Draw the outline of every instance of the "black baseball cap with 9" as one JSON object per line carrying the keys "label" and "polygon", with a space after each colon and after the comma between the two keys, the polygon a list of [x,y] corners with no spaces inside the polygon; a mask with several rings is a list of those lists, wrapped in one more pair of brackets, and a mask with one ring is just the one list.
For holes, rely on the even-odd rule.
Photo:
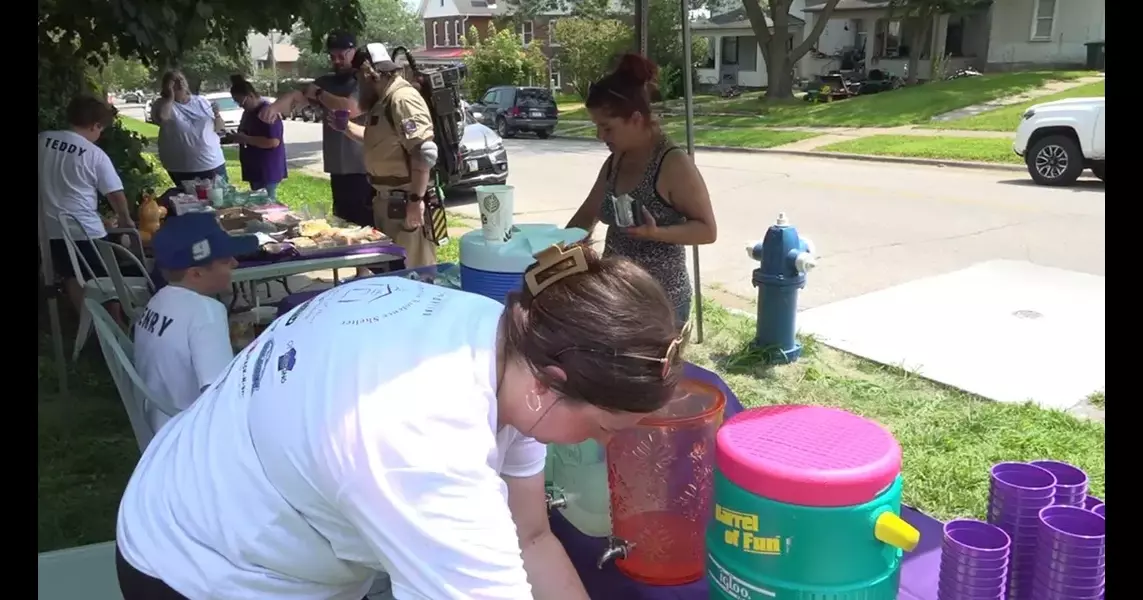
{"label": "black baseball cap with 9", "polygon": [[345,31],[333,31],[327,36],[326,43],[326,47],[328,51],[337,50],[343,50],[354,49],[357,47],[356,38],[353,34]]}

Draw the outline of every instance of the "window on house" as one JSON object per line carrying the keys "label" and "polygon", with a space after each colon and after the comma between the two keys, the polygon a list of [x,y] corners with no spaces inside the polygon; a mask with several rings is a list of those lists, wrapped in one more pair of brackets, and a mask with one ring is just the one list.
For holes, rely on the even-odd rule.
{"label": "window on house", "polygon": [[706,53],[699,63],[698,68],[709,69],[715,68],[716,54],[716,45],[718,42],[718,38],[712,37],[706,37],[707,43]]}
{"label": "window on house", "polygon": [[518,28],[519,33],[522,45],[529,45],[533,40],[533,23],[530,21],[525,21],[520,24]]}
{"label": "window on house", "polygon": [[455,46],[459,47],[463,46],[464,39],[463,41],[464,34],[462,20],[454,20],[454,36]]}
{"label": "window on house", "polygon": [[946,36],[945,53],[953,57],[964,57],[964,36],[966,19],[964,17],[950,18],[946,31]]}
{"label": "window on house", "polygon": [[560,68],[560,61],[552,59],[549,64],[550,70],[550,88],[558,92],[562,87],[562,78],[559,70]]}
{"label": "window on house", "polygon": [[470,0],[470,4],[474,7],[478,7],[483,8],[488,6],[486,0]]}
{"label": "window on house", "polygon": [[740,70],[747,71],[755,71],[757,68],[758,45],[755,36],[740,36],[738,39],[739,63]]}
{"label": "window on house", "polygon": [[433,42],[433,47],[441,47],[439,36],[439,23],[433,22],[432,26]]}
{"label": "window on house", "polygon": [[449,24],[446,20],[444,23],[444,47],[452,47],[451,38],[451,34]]}
{"label": "window on house", "polygon": [[897,20],[889,21],[882,19],[878,19],[876,27],[875,44],[876,44],[874,56],[881,58],[897,58],[902,56],[901,39],[901,34],[902,22]]}
{"label": "window on house", "polygon": [[556,26],[558,22],[558,19],[553,19],[548,21],[548,46],[560,46],[559,42],[556,40],[555,35]]}
{"label": "window on house", "polygon": [[1054,20],[1056,8],[1056,0],[1034,0],[1035,4],[1035,9],[1032,27],[1032,40],[1051,40],[1054,28]]}

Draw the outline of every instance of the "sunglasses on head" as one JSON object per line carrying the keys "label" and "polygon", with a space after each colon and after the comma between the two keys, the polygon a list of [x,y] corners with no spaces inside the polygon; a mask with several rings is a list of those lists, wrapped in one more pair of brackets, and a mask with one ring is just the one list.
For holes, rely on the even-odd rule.
{"label": "sunglasses on head", "polygon": [[596,354],[607,355],[617,358],[625,358],[657,363],[661,363],[660,377],[665,380],[670,374],[675,359],[685,347],[690,336],[692,321],[688,321],[682,329],[679,335],[670,344],[662,357],[655,357],[631,353],[621,353],[616,351],[604,350],[589,347],[573,346],[560,351],[553,357],[557,359],[564,354],[575,351],[588,352]]}

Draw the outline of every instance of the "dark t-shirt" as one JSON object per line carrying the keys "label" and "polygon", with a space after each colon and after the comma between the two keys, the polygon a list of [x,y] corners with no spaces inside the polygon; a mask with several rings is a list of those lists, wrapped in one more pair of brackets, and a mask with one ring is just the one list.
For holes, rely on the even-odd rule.
{"label": "dark t-shirt", "polygon": [[264,102],[257,107],[244,111],[238,130],[247,135],[280,140],[278,147],[267,149],[244,145],[239,148],[239,155],[243,181],[251,183],[253,187],[259,188],[269,184],[278,183],[287,177],[287,169],[286,154],[283,136],[283,123],[279,118],[272,124],[267,124],[258,117],[258,113],[268,102]]}
{"label": "dark t-shirt", "polygon": [[[333,129],[323,120],[323,153],[324,171],[333,175],[366,173],[363,157],[362,144],[351,139],[342,132]],[[315,80],[315,84],[327,93],[337,96],[358,99],[358,83],[354,74],[327,74]]]}

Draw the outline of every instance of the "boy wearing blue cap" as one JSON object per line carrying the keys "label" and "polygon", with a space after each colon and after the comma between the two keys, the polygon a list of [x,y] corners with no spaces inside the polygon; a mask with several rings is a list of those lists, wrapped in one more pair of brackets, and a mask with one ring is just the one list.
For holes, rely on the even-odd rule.
{"label": "boy wearing blue cap", "polygon": [[[152,244],[156,265],[168,283],[153,296],[135,324],[135,365],[150,392],[166,396],[179,410],[185,410],[225,368],[233,358],[226,307],[213,297],[231,288],[231,272],[236,265],[235,257],[257,251],[257,241],[249,236],[230,237],[221,227],[213,215],[208,213],[192,213],[168,219],[155,235]],[[167,417],[156,411],[148,415],[156,431],[167,421]]]}

